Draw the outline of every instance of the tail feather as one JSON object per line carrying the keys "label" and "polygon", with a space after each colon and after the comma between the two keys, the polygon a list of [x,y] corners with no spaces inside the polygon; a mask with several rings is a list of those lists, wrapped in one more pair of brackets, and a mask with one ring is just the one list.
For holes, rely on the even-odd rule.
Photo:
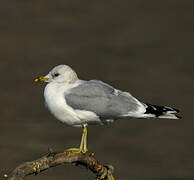
{"label": "tail feather", "polygon": [[179,112],[181,112],[177,109],[165,106],[161,106],[149,104],[146,103],[145,105],[146,107],[146,112],[144,114],[151,117],[155,117],[169,119],[181,119],[181,117],[175,114]]}

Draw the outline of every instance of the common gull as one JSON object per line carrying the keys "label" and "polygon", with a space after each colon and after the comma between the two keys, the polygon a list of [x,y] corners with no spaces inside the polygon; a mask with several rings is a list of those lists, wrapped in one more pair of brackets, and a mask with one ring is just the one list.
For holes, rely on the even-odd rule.
{"label": "common gull", "polygon": [[129,93],[116,89],[110,85],[98,80],[80,80],[74,70],[70,67],[66,65],[58,65],[51,70],[46,76],[42,76],[35,79],[35,82],[43,81],[48,83],[47,84],[44,90],[44,96],[45,104],[49,111],[59,120],[71,126],[76,127],[82,127],[83,129],[81,143],[79,148],[71,148],[72,151],[86,153],[87,151],[87,125],[103,125],[111,123],[118,119],[143,118],[154,118],[177,119],[181,118],[175,114],[179,112],[179,110],[170,107],[147,104],[139,101]]}

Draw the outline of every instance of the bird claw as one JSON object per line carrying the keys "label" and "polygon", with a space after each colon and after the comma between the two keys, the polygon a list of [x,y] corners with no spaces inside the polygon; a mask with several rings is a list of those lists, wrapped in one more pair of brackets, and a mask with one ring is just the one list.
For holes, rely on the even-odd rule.
{"label": "bird claw", "polygon": [[70,148],[66,150],[69,151],[70,151],[77,154],[82,153],[84,154],[88,151],[83,149],[77,148]]}

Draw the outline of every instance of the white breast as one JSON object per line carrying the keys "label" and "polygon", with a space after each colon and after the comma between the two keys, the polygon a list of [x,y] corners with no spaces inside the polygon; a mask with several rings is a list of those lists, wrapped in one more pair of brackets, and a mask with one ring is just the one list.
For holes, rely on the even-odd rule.
{"label": "white breast", "polygon": [[76,113],[71,107],[67,105],[65,100],[64,93],[69,87],[64,85],[65,86],[58,86],[58,84],[56,83],[49,83],[45,88],[44,93],[45,103],[50,112],[59,120],[69,125],[74,126],[78,126],[81,124],[81,120],[78,117]]}

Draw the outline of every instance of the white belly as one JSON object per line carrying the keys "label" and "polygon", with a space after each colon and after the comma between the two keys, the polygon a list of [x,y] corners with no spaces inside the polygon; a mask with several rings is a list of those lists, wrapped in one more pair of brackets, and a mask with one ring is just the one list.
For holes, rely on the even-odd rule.
{"label": "white belly", "polygon": [[52,87],[50,82],[45,88],[45,89],[44,93],[45,103],[50,112],[59,120],[69,125],[74,126],[78,126],[82,124],[82,122],[78,117],[76,113],[71,107],[67,105],[65,100],[64,93],[66,88],[64,87],[57,87],[57,83],[56,85],[52,83]]}

